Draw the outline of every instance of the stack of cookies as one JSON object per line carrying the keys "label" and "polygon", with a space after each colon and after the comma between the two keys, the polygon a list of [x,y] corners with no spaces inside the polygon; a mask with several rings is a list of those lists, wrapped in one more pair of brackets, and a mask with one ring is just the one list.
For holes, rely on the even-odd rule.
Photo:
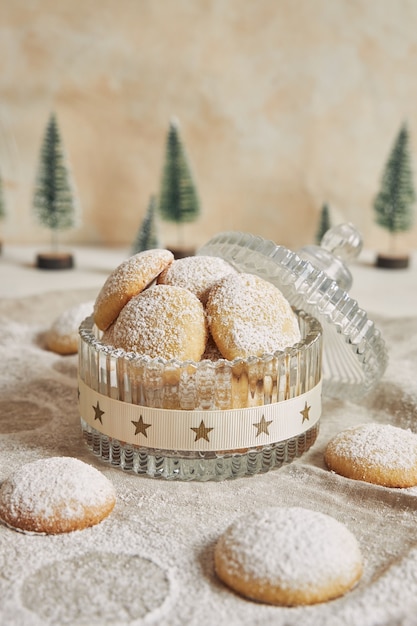
{"label": "stack of cookies", "polygon": [[199,256],[175,260],[169,250],[153,249],[134,255],[118,266],[108,278],[99,293],[94,306],[94,322],[103,333],[103,341],[115,347],[157,358],[199,361],[203,358],[224,358],[230,360],[276,352],[299,342],[301,337],[297,318],[290,305],[277,287],[255,275],[238,272],[222,258]]}

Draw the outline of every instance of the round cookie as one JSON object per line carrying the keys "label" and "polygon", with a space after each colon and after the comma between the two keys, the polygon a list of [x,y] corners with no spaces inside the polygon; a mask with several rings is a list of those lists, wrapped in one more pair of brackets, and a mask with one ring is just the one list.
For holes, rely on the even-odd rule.
{"label": "round cookie", "polygon": [[156,279],[158,275],[172,263],[174,256],[170,251],[162,249],[151,249],[137,254],[125,260],[109,275],[98,295],[94,307],[94,322],[100,330],[106,330],[117,317],[124,305],[134,296],[142,291]]}
{"label": "round cookie", "polygon": [[152,358],[159,357],[169,360],[175,358],[181,361],[190,360],[199,361],[205,349],[207,338],[207,330],[204,309],[197,297],[189,291],[180,287],[167,285],[154,285],[131,299],[121,311],[114,325],[113,334],[114,346],[128,351],[132,351],[147,355]]}
{"label": "round cookie", "polygon": [[342,595],[351,589],[361,577],[363,568],[361,552],[357,540],[347,527],[328,515],[299,507],[278,507],[252,512],[235,521],[222,535],[215,546],[214,560],[216,573],[223,582],[241,595],[257,601],[283,606],[308,605],[326,601]]}
{"label": "round cookie", "polygon": [[10,527],[26,532],[56,534],[79,530],[97,524],[111,512],[115,504],[115,491],[113,485],[103,474],[93,467],[75,458],[69,457],[52,457],[28,463],[17,469],[0,485],[0,519]]}
{"label": "round cookie", "polygon": [[344,430],[335,436],[327,445],[324,457],[327,467],[334,472],[346,477],[388,487],[406,488],[417,485],[417,435],[410,431],[389,425],[368,423]]}
{"label": "round cookie", "polygon": [[219,350],[226,359],[245,358],[249,356],[258,356],[284,349],[300,341],[301,336],[297,318],[290,305],[279,289],[269,282],[255,275],[243,273],[237,273],[226,276],[211,288],[207,302],[206,309],[210,331]]}
{"label": "round cookie", "polygon": [[225,276],[231,274],[235,274],[238,272],[232,266],[220,257],[204,256],[194,256],[192,257],[186,257],[176,260],[166,269],[159,276],[157,282],[161,284],[165,284],[176,285],[187,289],[194,293],[205,305],[208,295],[210,289],[213,284]]}
{"label": "round cookie", "polygon": [[94,305],[93,301],[76,305],[66,310],[56,318],[45,336],[46,346],[49,350],[62,355],[68,355],[78,353],[78,343],[79,337],[78,330],[81,323],[85,318],[92,314]]}

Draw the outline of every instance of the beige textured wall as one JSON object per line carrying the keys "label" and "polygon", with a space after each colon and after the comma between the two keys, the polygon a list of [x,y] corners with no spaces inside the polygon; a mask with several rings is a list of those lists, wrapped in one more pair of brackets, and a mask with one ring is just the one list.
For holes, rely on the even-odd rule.
{"label": "beige textured wall", "polygon": [[[413,143],[413,158],[417,175],[417,1],[411,0],[59,0],[0,0],[0,171],[4,181],[8,218],[0,223],[0,234],[5,242],[49,242],[49,232],[36,224],[30,207],[40,144],[50,111],[55,109],[76,182],[83,215],[81,227],[63,234],[63,242],[129,245],[135,236],[151,194],[158,192],[167,130],[171,115],[179,119],[203,204],[203,213],[197,224],[187,227],[190,239],[199,244],[218,231],[230,228],[253,232],[294,248],[313,240],[322,203],[328,201],[339,218],[352,221],[362,230],[367,247],[379,246],[385,235],[374,225],[372,203],[386,159],[403,119],[408,121]],[[174,239],[170,228],[163,223],[161,233],[167,246]],[[412,247],[417,246],[417,226],[407,238]]]}

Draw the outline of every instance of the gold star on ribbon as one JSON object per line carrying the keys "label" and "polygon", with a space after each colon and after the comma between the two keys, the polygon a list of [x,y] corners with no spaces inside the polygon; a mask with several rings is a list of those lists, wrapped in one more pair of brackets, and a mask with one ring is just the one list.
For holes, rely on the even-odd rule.
{"label": "gold star on ribbon", "polygon": [[105,412],[101,410],[99,405],[99,401],[97,401],[97,406],[93,406],[92,408],[94,409],[95,415],[94,420],[99,420],[101,424],[103,423],[102,420],[102,416],[104,413]]}
{"label": "gold star on ribbon", "polygon": [[147,438],[147,434],[146,429],[150,427],[152,425],[150,424],[144,423],[143,420],[142,415],[141,415],[138,421],[131,421],[131,422],[135,427],[135,435],[139,434],[143,434]]}
{"label": "gold star on ribbon", "polygon": [[191,427],[191,431],[192,429],[196,434],[195,440],[193,441],[197,442],[200,439],[204,439],[209,442],[209,440],[208,433],[214,429],[210,427],[206,427],[203,421],[203,419],[200,423],[199,427]]}
{"label": "gold star on ribbon", "polygon": [[260,422],[256,423],[252,425],[258,429],[258,430],[256,437],[260,435],[262,433],[266,433],[264,434],[269,435],[269,433],[268,429],[273,420],[267,421],[266,422],[265,418],[263,414]]}
{"label": "gold star on ribbon", "polygon": [[308,406],[306,401],[304,409],[299,413],[303,416],[302,424],[303,422],[310,419],[309,412],[311,408],[311,406]]}

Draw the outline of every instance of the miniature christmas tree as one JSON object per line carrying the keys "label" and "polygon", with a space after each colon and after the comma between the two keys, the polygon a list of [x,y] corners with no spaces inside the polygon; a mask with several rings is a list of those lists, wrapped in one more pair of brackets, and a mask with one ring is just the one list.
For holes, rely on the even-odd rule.
{"label": "miniature christmas tree", "polygon": [[35,187],[33,202],[33,207],[40,223],[51,230],[52,257],[58,259],[63,257],[58,254],[58,232],[77,226],[77,210],[70,173],[65,154],[60,133],[55,115],[52,112],[47,125],[40,153],[39,166]]}
{"label": "miniature christmas tree", "polygon": [[178,227],[178,244],[180,248],[184,245],[181,226],[185,223],[195,221],[200,213],[200,203],[184,146],[180,134],[178,123],[172,119],[167,138],[165,160],[162,177],[158,208],[162,219],[166,221],[176,223]]}
{"label": "miniature christmas tree", "polygon": [[320,214],[320,218],[318,228],[316,234],[316,242],[319,246],[324,235],[331,227],[330,212],[328,204],[324,203],[321,210]]}
{"label": "miniature christmas tree", "polygon": [[160,247],[159,238],[157,230],[156,217],[156,200],[155,196],[151,196],[145,216],[141,224],[135,240],[132,247],[132,255],[143,251]]}
{"label": "miniature christmas tree", "polygon": [[[414,205],[416,197],[412,174],[408,129],[405,123],[401,128],[393,147],[383,173],[380,190],[374,201],[374,208],[377,224],[388,231],[391,235],[391,254],[386,256],[380,254],[376,264],[386,267],[406,267],[408,263],[408,255],[400,254],[395,249],[395,235],[410,230],[414,220]],[[386,260],[390,258],[394,261]]]}

